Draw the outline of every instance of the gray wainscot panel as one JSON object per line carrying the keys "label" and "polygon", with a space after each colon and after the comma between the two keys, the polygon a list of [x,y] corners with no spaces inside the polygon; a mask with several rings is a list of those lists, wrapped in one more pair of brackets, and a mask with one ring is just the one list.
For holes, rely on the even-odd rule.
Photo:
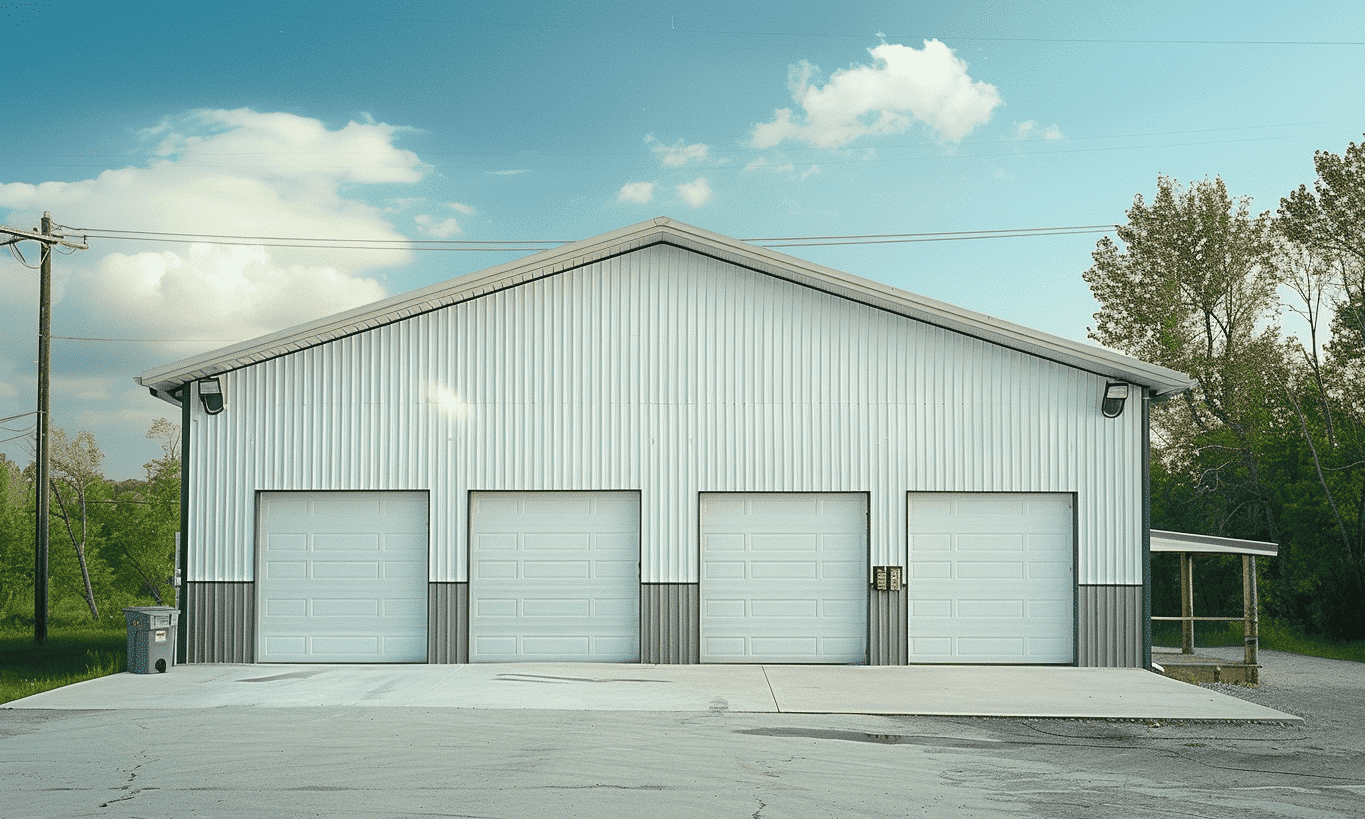
{"label": "gray wainscot panel", "polygon": [[186,630],[186,663],[254,663],[256,658],[255,590],[253,582],[186,582],[182,590],[186,597],[186,615],[179,627]]}
{"label": "gray wainscot panel", "polygon": [[655,664],[699,664],[700,606],[699,585],[694,583],[643,583],[641,587],[640,603],[641,609],[641,662]]}
{"label": "gray wainscot panel", "polygon": [[428,605],[429,609],[428,632],[428,662],[435,664],[468,663],[468,584],[461,582],[429,583]]}
{"label": "gray wainscot panel", "polygon": [[1081,585],[1079,589],[1077,665],[1085,667],[1143,667],[1142,585]]}

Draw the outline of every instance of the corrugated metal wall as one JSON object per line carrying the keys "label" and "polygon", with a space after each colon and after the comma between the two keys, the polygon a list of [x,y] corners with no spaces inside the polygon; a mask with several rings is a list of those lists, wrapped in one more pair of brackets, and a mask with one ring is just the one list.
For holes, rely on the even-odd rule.
{"label": "corrugated metal wall", "polygon": [[1077,665],[1091,667],[1143,667],[1146,647],[1143,625],[1143,598],[1141,586],[1098,586],[1082,585],[1078,591],[1078,606]]}
{"label": "corrugated metal wall", "polygon": [[468,614],[469,588],[467,583],[429,583],[428,591],[428,664],[468,663]]}
{"label": "corrugated metal wall", "polygon": [[640,632],[641,663],[672,664],[700,663],[700,597],[698,584],[661,584],[645,583],[641,585],[640,604],[641,612]]}
{"label": "corrugated metal wall", "polygon": [[186,615],[178,627],[186,630],[186,662],[207,663],[255,663],[256,648],[255,611],[255,591],[253,582],[188,582],[181,588],[187,599]]}
{"label": "corrugated metal wall", "polygon": [[634,489],[642,491],[642,582],[696,583],[698,493],[733,491],[870,492],[871,565],[903,562],[907,491],[1077,492],[1079,584],[1141,584],[1141,413],[1134,407],[1112,421],[1098,411],[1103,378],[666,245],[656,245],[225,374],[226,412],[210,418],[194,407],[189,580],[252,580],[254,493],[259,490],[348,489],[431,490],[432,582],[465,582],[466,493],[471,490]]}

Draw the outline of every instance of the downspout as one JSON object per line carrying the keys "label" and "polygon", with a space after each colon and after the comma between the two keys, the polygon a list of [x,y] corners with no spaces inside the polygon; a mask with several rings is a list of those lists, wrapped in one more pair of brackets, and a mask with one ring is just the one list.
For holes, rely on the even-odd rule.
{"label": "downspout", "polygon": [[189,500],[190,479],[189,475],[191,426],[192,382],[184,382],[180,389],[181,417],[181,459],[180,526],[177,560],[178,585],[176,599],[179,615],[177,634],[177,663],[187,663],[188,630],[187,609],[188,586]]}
{"label": "downspout", "polygon": [[1142,617],[1142,657],[1143,669],[1152,670],[1152,579],[1150,526],[1151,522],[1150,443],[1150,388],[1144,387],[1142,393],[1142,444],[1142,582],[1143,586]]}

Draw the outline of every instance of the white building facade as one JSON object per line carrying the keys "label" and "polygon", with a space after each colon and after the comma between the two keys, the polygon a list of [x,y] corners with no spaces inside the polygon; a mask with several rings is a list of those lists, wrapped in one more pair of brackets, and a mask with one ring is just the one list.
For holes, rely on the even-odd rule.
{"label": "white building facade", "polygon": [[[658,219],[148,372],[138,381],[179,406],[186,426],[181,637],[185,660],[205,662],[506,662],[510,661],[916,663],[1146,665],[1146,405],[1190,387],[1186,376],[1101,349],[1041,334],[671,221]],[[1127,386],[1116,417],[1101,407],[1109,385]]]}

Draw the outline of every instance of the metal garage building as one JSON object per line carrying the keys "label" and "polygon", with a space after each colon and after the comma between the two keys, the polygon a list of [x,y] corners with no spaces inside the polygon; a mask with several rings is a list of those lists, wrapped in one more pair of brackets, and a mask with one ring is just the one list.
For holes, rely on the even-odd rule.
{"label": "metal garage building", "polygon": [[670,663],[1014,663],[1142,666],[1147,663],[1146,419],[1148,402],[1188,389],[1187,376],[1097,348],[1049,336],[665,219],[657,219],[144,373],[139,382],[182,409],[184,436],[183,652],[191,662],[489,662],[555,660]]}

